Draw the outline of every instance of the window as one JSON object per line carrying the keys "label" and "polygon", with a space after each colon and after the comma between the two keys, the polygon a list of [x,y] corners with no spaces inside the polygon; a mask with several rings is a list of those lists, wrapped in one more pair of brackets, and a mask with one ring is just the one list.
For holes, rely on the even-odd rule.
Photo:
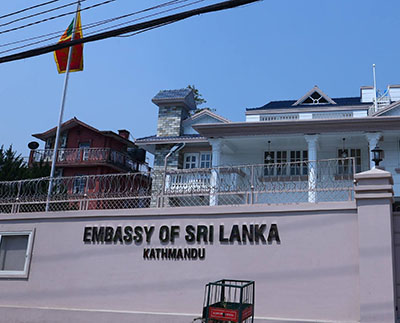
{"label": "window", "polygon": [[200,153],[200,168],[211,168],[211,152],[202,152],[204,153]]}
{"label": "window", "polygon": [[185,169],[198,168],[198,154],[196,153],[189,153],[184,155],[184,167]]}
{"label": "window", "polygon": [[266,176],[270,176],[275,175],[274,169],[275,157],[275,152],[273,151],[269,151],[271,152],[265,152],[264,157],[264,162],[266,165],[264,168],[264,175]]}
{"label": "window", "polygon": [[52,149],[52,148],[54,144],[54,139],[52,136],[51,138],[47,138],[45,144],[45,149]]}
{"label": "window", "polygon": [[304,100],[302,104],[325,104],[329,103],[321,94],[315,91],[309,97]]}
{"label": "window", "polygon": [[79,143],[79,145],[80,150],[82,150],[82,159],[83,161],[87,161],[89,158],[89,153],[90,143],[88,142],[83,142]]}
{"label": "window", "polygon": [[87,180],[87,176],[81,175],[75,175],[77,176],[74,180],[73,189],[73,193],[76,194],[83,194],[85,190]]}
{"label": "window", "polygon": [[300,151],[275,151],[265,152],[264,157],[264,176],[288,176],[303,175],[307,175],[307,170],[308,152],[299,150]]}
{"label": "window", "polygon": [[276,169],[276,175],[287,175],[287,152],[285,151],[277,151],[276,154],[276,164],[277,162]]}
{"label": "window", "polygon": [[66,148],[67,146],[67,142],[68,134],[69,133],[65,132],[61,134],[60,141],[60,148]]}
{"label": "window", "polygon": [[184,165],[183,165],[185,169],[198,168],[211,168],[212,164],[212,153],[210,152],[201,152],[199,153],[188,153],[184,154]]}
{"label": "window", "polygon": [[0,278],[27,278],[29,269],[33,238],[33,231],[24,231],[22,232],[0,232]]}
{"label": "window", "polygon": [[290,168],[290,175],[307,175],[308,170],[307,166],[308,156],[308,151],[304,150],[306,151],[290,151],[290,163],[291,161]]}
{"label": "window", "polygon": [[348,148],[344,149],[338,149],[338,158],[344,158],[338,161],[338,174],[342,175],[347,174],[353,174],[353,169],[352,160],[350,159],[345,159],[344,156],[348,157],[352,157],[354,158],[355,166],[355,171],[356,173],[361,172],[361,150],[359,149],[352,149]]}

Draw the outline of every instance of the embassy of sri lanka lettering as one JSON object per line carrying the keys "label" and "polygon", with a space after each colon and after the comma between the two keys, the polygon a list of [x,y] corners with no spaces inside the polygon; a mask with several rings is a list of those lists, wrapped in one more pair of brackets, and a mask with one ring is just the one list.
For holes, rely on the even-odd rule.
{"label": "embassy of sri lanka lettering", "polygon": [[[100,244],[106,243],[121,244],[132,244],[136,245],[149,244],[154,240],[158,240],[162,244],[174,244],[183,239],[186,243],[211,244],[218,242],[221,244],[248,244],[256,245],[261,244],[266,245],[275,243],[280,244],[280,238],[277,224],[271,224],[268,229],[267,224],[245,224],[241,225],[235,224],[228,230],[223,224],[215,228],[214,225],[186,225],[183,232],[181,232],[181,227],[176,225],[168,226],[163,224],[157,231],[155,226],[132,226],[128,225],[124,226],[88,226],[84,228],[83,239],[83,243]],[[201,248],[143,248],[143,260],[192,260],[205,258],[205,247]]]}

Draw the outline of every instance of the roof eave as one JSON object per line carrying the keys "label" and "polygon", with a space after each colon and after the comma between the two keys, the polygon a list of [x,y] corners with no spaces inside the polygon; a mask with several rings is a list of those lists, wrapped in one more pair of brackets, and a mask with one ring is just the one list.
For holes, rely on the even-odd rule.
{"label": "roof eave", "polygon": [[352,132],[357,132],[361,131],[368,132],[375,132],[385,130],[396,130],[400,129],[400,117],[378,117],[376,118],[367,117],[363,118],[342,119],[310,120],[283,121],[265,122],[238,122],[227,124],[202,124],[194,125],[193,128],[206,138],[213,138],[235,136],[269,135],[274,134],[296,134],[319,133],[331,133],[347,131]]}
{"label": "roof eave", "polygon": [[312,107],[313,106],[307,107],[292,107],[288,108],[270,109],[248,110],[245,113],[245,115],[271,114],[282,113],[293,113],[302,112],[306,113],[308,112],[331,111],[338,110],[342,111],[347,110],[364,110],[369,108],[369,104],[365,104],[361,105],[335,105]]}
{"label": "roof eave", "polygon": [[[60,132],[67,130],[79,125],[98,133],[100,133],[101,132],[97,129],[81,121],[75,117],[65,122],[61,125],[61,130]],[[45,141],[48,138],[56,135],[57,126],[52,128],[42,133],[34,134],[32,136]]]}
{"label": "roof eave", "polygon": [[230,123],[231,121],[211,111],[205,109],[200,112],[199,112],[184,120],[183,119],[183,124],[185,125],[205,115],[207,115],[222,122],[223,123]]}
{"label": "roof eave", "polygon": [[162,137],[157,138],[159,139],[153,140],[155,139],[136,140],[135,143],[137,146],[161,144],[165,144],[186,143],[204,143],[208,142],[207,138],[203,137],[189,138],[181,138],[171,139],[165,138],[167,139],[162,139]]}
{"label": "roof eave", "polygon": [[385,113],[399,106],[400,106],[400,101],[395,101],[395,102],[376,112],[371,116],[376,117],[380,116]]}

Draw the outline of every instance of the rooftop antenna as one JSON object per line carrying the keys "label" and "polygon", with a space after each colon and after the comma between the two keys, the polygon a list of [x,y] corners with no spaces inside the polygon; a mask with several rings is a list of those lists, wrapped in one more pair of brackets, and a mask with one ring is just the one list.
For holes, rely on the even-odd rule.
{"label": "rooftop antenna", "polygon": [[376,66],[375,64],[371,65],[373,66],[373,73],[374,89],[374,108],[376,113],[378,110],[377,100],[377,96],[376,79],[376,74],[375,70]]}

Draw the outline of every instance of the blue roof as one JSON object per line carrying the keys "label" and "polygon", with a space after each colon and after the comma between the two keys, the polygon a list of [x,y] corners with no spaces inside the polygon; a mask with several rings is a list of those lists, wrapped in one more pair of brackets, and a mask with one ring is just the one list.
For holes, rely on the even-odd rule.
{"label": "blue roof", "polygon": [[255,108],[247,108],[246,111],[254,110],[275,109],[279,109],[298,108],[321,107],[332,106],[336,107],[341,106],[370,105],[372,103],[362,103],[360,97],[349,97],[345,98],[332,98],[333,101],[337,103],[336,105],[332,104],[301,104],[293,107],[293,104],[298,101],[296,100],[271,101],[263,106]]}

